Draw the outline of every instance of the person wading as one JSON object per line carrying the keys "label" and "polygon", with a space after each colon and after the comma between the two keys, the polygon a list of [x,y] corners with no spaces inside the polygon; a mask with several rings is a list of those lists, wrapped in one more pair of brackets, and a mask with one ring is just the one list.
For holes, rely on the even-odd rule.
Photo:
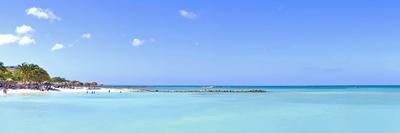
{"label": "person wading", "polygon": [[7,94],[7,89],[3,89],[3,93],[6,94]]}

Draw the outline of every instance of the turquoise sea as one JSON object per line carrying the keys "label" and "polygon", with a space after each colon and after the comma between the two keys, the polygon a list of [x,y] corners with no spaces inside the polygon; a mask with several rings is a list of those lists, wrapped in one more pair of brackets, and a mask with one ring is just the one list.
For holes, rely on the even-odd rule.
{"label": "turquoise sea", "polygon": [[400,86],[301,86],[279,87],[257,86],[248,87],[244,86],[237,86],[233,87],[227,86],[147,86],[141,87],[119,86],[111,86],[117,88],[141,88],[162,90],[193,89],[203,89],[207,88],[218,89],[267,89],[268,93],[126,93],[68,94],[58,94],[27,96],[14,96],[0,97],[0,133],[138,133],[400,133],[400,127]]}

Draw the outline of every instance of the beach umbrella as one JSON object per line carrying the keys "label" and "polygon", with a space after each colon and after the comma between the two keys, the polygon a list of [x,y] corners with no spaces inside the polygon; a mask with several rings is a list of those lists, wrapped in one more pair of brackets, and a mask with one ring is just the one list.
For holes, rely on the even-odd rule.
{"label": "beach umbrella", "polygon": [[3,87],[5,82],[4,80],[0,80],[0,87]]}
{"label": "beach umbrella", "polygon": [[10,78],[6,79],[6,81],[4,83],[6,87],[11,87],[16,85],[17,84],[13,79]]}

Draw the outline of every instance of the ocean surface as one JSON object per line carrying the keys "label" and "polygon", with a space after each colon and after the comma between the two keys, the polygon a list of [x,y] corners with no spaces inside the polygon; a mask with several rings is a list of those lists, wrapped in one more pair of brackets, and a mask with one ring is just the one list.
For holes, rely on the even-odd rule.
{"label": "ocean surface", "polygon": [[141,88],[159,90],[206,89],[266,89],[268,93],[120,93],[74,94],[57,94],[26,96],[14,96],[0,97],[0,133],[138,133],[400,133],[400,86],[303,86],[279,87],[257,86],[248,87],[243,86],[136,86],[107,86],[115,88]]}

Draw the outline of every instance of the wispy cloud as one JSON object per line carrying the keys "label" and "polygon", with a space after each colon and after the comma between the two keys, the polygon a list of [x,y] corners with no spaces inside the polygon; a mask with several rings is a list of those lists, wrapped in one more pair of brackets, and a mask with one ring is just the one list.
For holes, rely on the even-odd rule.
{"label": "wispy cloud", "polygon": [[43,9],[36,7],[32,7],[30,8],[25,10],[26,14],[37,18],[39,19],[43,19],[48,20],[51,22],[55,21],[56,19],[57,21],[61,20],[61,18],[55,15],[51,10],[47,9]]}
{"label": "wispy cloud", "polygon": [[53,48],[52,46],[51,51],[55,51],[60,50],[64,48],[64,45],[59,43],[55,43],[57,44],[53,45]]}
{"label": "wispy cloud", "polygon": [[92,36],[91,33],[84,33],[84,35],[83,33],[81,37],[85,39],[91,39]]}
{"label": "wispy cloud", "polygon": [[16,33],[19,34],[26,34],[34,31],[34,29],[30,26],[25,25],[21,25],[21,26],[16,27]]}
{"label": "wispy cloud", "polygon": [[183,17],[190,19],[194,19],[198,17],[197,14],[196,14],[193,12],[192,12],[185,10],[179,10],[179,14]]}

